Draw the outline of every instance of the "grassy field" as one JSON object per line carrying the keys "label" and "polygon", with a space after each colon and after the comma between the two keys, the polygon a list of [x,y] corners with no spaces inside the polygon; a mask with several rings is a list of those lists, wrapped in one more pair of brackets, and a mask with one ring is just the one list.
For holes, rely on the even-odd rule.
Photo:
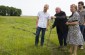
{"label": "grassy field", "polygon": [[[53,29],[50,38],[49,35],[50,29],[49,27],[47,32],[46,30],[45,41],[45,43],[43,47],[40,46],[40,43],[38,47],[36,47],[34,46],[35,36],[36,35],[32,34],[36,32],[36,27],[35,29],[36,25],[36,17],[30,17],[32,16],[28,17],[9,17],[5,16],[5,17],[0,16],[0,55],[69,55],[68,50],[69,49],[62,50],[58,49],[57,50],[58,44],[59,46],[58,41],[55,29]],[[78,50],[78,55],[85,55],[85,49],[83,50]],[[48,42],[48,38],[50,39]]]}

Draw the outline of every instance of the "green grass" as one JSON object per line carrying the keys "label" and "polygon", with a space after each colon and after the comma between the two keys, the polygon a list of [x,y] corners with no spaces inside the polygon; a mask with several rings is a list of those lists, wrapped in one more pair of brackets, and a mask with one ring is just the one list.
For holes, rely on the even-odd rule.
{"label": "green grass", "polygon": [[[66,49],[65,51],[57,49],[58,45],[59,45],[58,42],[57,35],[56,34],[56,30],[54,29],[52,30],[51,37],[49,37],[50,28],[49,27],[47,32],[46,30],[45,40],[45,43],[43,47],[40,46],[40,43],[38,47],[35,47],[34,44],[35,39],[35,35],[31,33],[32,32],[34,32],[35,34],[36,30],[36,17],[31,17],[33,16],[27,17],[15,17],[3,16],[5,17],[1,16],[0,17],[0,55],[69,55],[69,54]],[[85,55],[85,50],[78,50],[78,55]],[[50,40],[51,41],[48,41],[48,37]],[[24,29],[28,31],[26,31],[22,30]],[[30,31],[31,31],[31,32],[27,32]]]}

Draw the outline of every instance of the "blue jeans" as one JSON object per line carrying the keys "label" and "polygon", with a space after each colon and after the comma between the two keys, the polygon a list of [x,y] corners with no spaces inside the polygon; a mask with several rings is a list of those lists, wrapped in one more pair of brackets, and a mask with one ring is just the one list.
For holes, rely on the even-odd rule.
{"label": "blue jeans", "polygon": [[41,41],[41,45],[42,47],[44,43],[44,39],[46,28],[42,28],[38,27],[36,31],[35,43],[36,47],[38,45],[39,41],[40,30],[41,32],[42,30]]}
{"label": "blue jeans", "polygon": [[83,36],[85,42],[85,26],[83,25],[79,25],[80,27],[80,29],[83,35]]}

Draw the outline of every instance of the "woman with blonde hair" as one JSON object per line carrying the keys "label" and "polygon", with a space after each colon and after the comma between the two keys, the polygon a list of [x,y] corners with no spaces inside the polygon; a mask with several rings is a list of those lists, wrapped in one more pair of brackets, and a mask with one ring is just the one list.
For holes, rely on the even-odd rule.
{"label": "woman with blonde hair", "polygon": [[84,39],[83,41],[83,36],[80,30],[79,23],[80,16],[77,11],[77,6],[74,4],[73,3],[70,7],[70,11],[72,12],[72,15],[71,15],[66,23],[68,25],[68,29],[67,42],[70,46],[70,50],[69,50],[71,54],[72,55],[77,55],[77,49],[78,45],[83,45]]}

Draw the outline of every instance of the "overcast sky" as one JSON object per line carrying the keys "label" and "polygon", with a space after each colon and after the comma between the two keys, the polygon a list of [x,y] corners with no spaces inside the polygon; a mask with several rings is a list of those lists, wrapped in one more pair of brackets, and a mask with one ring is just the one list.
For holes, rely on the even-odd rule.
{"label": "overcast sky", "polygon": [[85,4],[85,0],[0,0],[0,5],[10,6],[11,8],[11,6],[22,9],[22,15],[26,15],[31,16],[29,15],[36,16],[38,12],[38,11],[42,11],[43,9],[44,4],[49,4],[50,8],[49,6],[49,11],[47,11],[51,14],[49,15],[54,15],[55,13],[55,9],[56,7],[60,7],[62,10],[66,12],[67,16],[69,16],[71,14],[70,9],[70,5],[72,4],[76,4],[76,6],[79,1],[83,1]]}

